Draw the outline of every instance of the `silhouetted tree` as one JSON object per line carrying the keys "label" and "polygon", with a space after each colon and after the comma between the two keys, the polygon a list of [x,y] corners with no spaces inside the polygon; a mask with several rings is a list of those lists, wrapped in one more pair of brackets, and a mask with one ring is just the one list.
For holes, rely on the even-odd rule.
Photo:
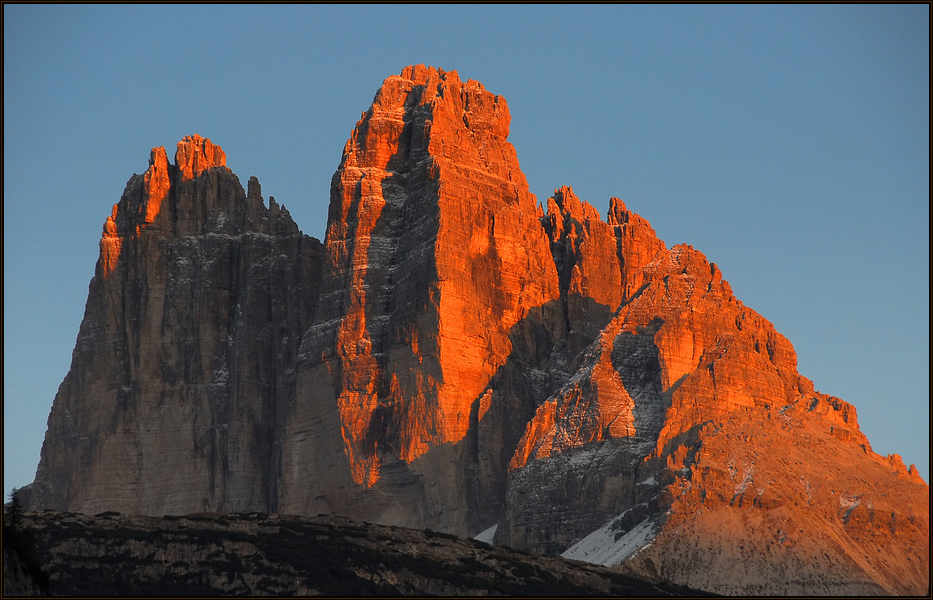
{"label": "silhouetted tree", "polygon": [[42,570],[38,557],[36,542],[34,534],[23,522],[23,511],[17,488],[13,488],[10,494],[10,503],[4,506],[3,523],[3,548],[16,554],[22,562],[26,571],[44,594],[49,595],[49,575]]}

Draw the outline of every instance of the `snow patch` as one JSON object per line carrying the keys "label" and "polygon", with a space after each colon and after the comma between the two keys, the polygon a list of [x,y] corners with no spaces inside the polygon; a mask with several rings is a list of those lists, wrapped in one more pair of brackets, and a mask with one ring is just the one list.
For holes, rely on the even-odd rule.
{"label": "snow patch", "polygon": [[847,524],[852,513],[860,504],[861,500],[858,496],[846,494],[841,494],[839,498],[839,504],[841,509],[845,511],[843,517],[842,516],[844,524]]}
{"label": "snow patch", "polygon": [[604,566],[612,566],[620,563],[646,546],[657,534],[656,525],[647,517],[627,533],[620,536],[618,529],[613,527],[615,518],[601,528],[593,532],[578,542],[560,555],[564,558],[573,559]]}
{"label": "snow patch", "polygon": [[494,537],[498,527],[498,523],[487,529],[472,538],[476,540],[485,543],[492,544]]}
{"label": "snow patch", "polygon": [[658,482],[654,474],[652,476],[645,480],[641,482],[639,482],[635,485],[648,485],[657,486]]}

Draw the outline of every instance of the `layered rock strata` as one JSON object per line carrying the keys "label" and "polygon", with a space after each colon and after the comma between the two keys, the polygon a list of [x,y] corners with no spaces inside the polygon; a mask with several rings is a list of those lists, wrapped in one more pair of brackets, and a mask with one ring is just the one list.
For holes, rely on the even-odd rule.
{"label": "layered rock strata", "polygon": [[33,506],[89,512],[111,509],[146,514],[204,510],[266,510],[275,505],[279,490],[277,454],[282,443],[281,426],[295,383],[294,368],[302,330],[309,326],[317,298],[321,245],[299,231],[286,210],[271,198],[265,207],[257,179],[250,179],[248,193],[225,165],[223,150],[197,135],[179,142],[173,164],[168,161],[164,148],[153,148],[147,172],[132,177],[104,225],[101,250],[69,371],[56,396],[31,498]]}
{"label": "layered rock strata", "polygon": [[[308,514],[346,509],[413,526],[424,522],[465,534],[471,533],[468,498],[483,495],[465,488],[464,473],[480,463],[465,456],[468,435],[488,453],[496,454],[493,465],[474,474],[480,480],[496,479],[501,488],[506,480],[500,455],[511,453],[500,438],[517,435],[536,407],[525,397],[505,397],[489,387],[490,380],[509,362],[516,348],[511,337],[524,320],[547,320],[548,303],[559,300],[558,280],[537,205],[518,166],[514,148],[506,141],[510,118],[504,99],[487,92],[477,81],[462,82],[456,73],[411,66],[398,76],[387,79],[351,136],[332,184],[319,311],[303,342],[298,394],[287,435],[284,508]],[[497,422],[477,441],[476,429],[494,418]]]}
{"label": "layered rock strata", "polygon": [[387,80],[355,128],[333,180],[319,310],[302,346],[298,393],[286,436],[283,509],[304,514],[341,510],[353,515],[412,526],[424,523],[468,536],[504,518],[508,466],[519,440],[539,405],[570,376],[585,348],[598,336],[633,285],[640,285],[641,269],[663,247],[647,224],[614,199],[608,223],[568,188],[557,190],[545,213],[530,193],[507,135],[510,117],[504,100],[473,81],[462,82],[456,73],[414,66]]}
{"label": "layered rock strata", "polygon": [[607,564],[624,563],[630,571],[724,594],[917,594],[928,586],[928,487],[897,460],[876,455],[858,428],[855,409],[844,401],[815,392],[811,382],[797,373],[794,349],[767,321],[736,299],[716,266],[688,245],[659,250],[642,271],[642,283],[584,354],[581,365],[564,386],[537,410],[512,460],[507,503],[509,518],[496,537],[500,543]]}

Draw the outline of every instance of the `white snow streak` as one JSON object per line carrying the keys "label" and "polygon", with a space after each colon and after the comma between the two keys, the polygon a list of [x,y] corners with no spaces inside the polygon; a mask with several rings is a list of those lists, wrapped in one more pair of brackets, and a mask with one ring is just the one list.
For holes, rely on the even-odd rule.
{"label": "white snow streak", "polygon": [[618,531],[612,527],[615,519],[587,536],[560,555],[564,558],[573,559],[604,566],[610,566],[618,564],[644,547],[656,536],[656,526],[647,518],[626,534],[616,538]]}
{"label": "white snow streak", "polygon": [[487,529],[473,537],[475,540],[486,543],[492,544],[493,539],[498,527],[498,524],[496,524],[491,527]]}

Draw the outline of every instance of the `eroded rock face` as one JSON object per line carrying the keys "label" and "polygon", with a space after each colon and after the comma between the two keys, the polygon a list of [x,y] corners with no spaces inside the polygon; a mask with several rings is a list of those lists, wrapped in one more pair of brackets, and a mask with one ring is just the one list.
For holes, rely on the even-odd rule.
{"label": "eroded rock face", "polygon": [[267,510],[277,504],[282,419],[295,383],[294,370],[302,330],[310,324],[316,300],[321,248],[319,242],[301,234],[286,210],[269,198],[270,209],[264,206],[258,181],[250,179],[248,194],[225,165],[224,151],[198,135],[180,141],[173,165],[168,162],[164,148],[153,148],[148,171],[130,178],[122,197],[104,223],[100,255],[69,372],[56,395],[30,503],[35,506],[94,513],[106,509],[148,514],[203,510]]}
{"label": "eroded rock face", "polygon": [[923,593],[929,583],[929,487],[897,458],[877,456],[858,427],[854,407],[819,392],[797,372],[794,348],[767,320],[737,300],[718,268],[691,246],[666,247],[647,222],[614,197],[605,218],[567,187],[558,189],[543,208],[530,193],[508,137],[510,116],[504,99],[451,72],[417,65],[387,79],[354,129],[332,183],[325,244],[304,236],[271,197],[268,210],[253,179],[246,193],[226,167],[222,150],[196,135],[181,142],[173,165],[155,148],[146,174],[133,177],[107,222],[72,365],[56,399],[30,505],[69,510],[156,514],[212,510],[344,515],[355,519],[472,535],[496,526],[496,543],[623,567],[644,576],[729,594]]}
{"label": "eroded rock face", "polygon": [[[913,595],[925,593],[929,585],[929,486],[915,479],[902,464],[877,455],[839,431],[855,434],[852,409],[837,399],[817,395],[787,405],[736,410],[703,424],[696,432],[696,442],[682,445],[667,458],[667,469],[661,473],[660,507],[666,510],[654,539],[624,565],[629,572],[654,573],[669,581],[688,582],[721,594],[816,595]],[[850,411],[848,424],[840,417]]]}
{"label": "eroded rock face", "polygon": [[[687,245],[660,251],[642,271],[642,284],[588,349],[579,369],[556,394],[539,408],[513,458],[508,495],[508,522],[496,539],[517,547],[613,564],[626,560],[625,569],[723,594],[921,593],[928,584],[928,487],[894,459],[877,456],[858,427],[854,408],[841,400],[815,392],[811,382],[797,374],[794,349],[765,319],[738,301],[716,267]],[[605,526],[603,546],[616,548],[615,554],[594,549],[592,534]]]}
{"label": "eroded rock face", "polygon": [[[513,353],[512,331],[524,320],[539,318],[548,302],[559,300],[557,275],[537,205],[518,166],[514,149],[506,140],[510,117],[504,100],[473,81],[462,82],[456,73],[412,66],[387,79],[352,134],[332,183],[320,309],[303,345],[298,397],[289,425],[284,506],[293,511],[313,514],[345,508],[410,526],[424,523],[470,534],[462,479],[464,440],[486,418],[491,405],[529,400],[497,397],[487,386]],[[497,425],[482,439],[492,453],[501,453],[502,426]],[[521,408],[511,435],[520,435]],[[388,499],[400,494],[407,499],[401,506]],[[323,457],[319,450],[322,445],[331,448]],[[497,459],[500,483],[505,475]],[[332,440],[342,439],[342,447],[333,447]],[[523,407],[529,417],[535,406]]]}

